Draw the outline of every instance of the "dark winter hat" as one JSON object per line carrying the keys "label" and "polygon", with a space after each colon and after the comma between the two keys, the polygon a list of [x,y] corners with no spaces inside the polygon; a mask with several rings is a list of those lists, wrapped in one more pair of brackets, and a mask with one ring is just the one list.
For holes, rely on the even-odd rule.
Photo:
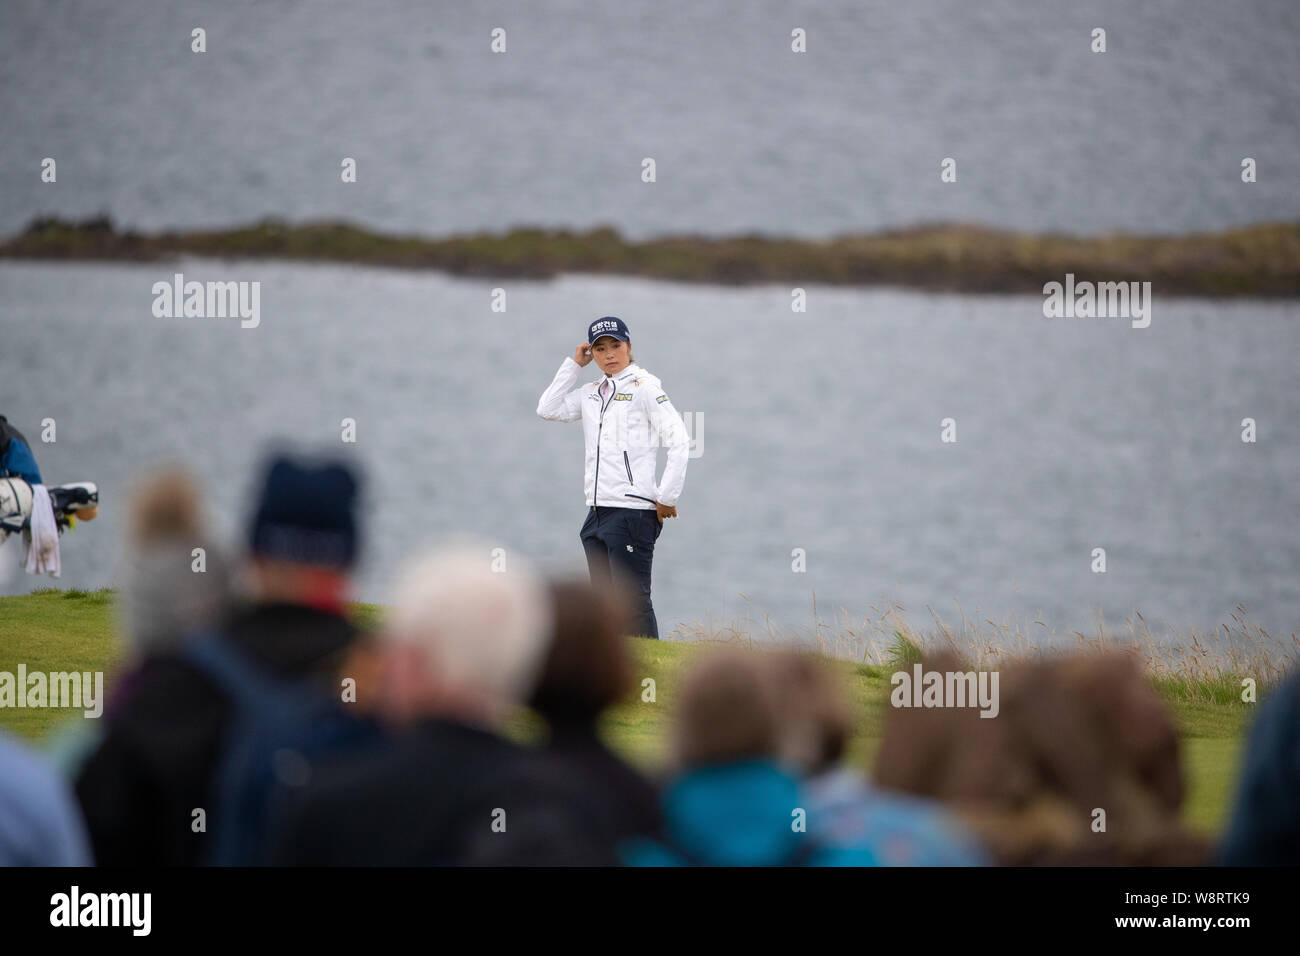
{"label": "dark winter hat", "polygon": [[607,316],[596,320],[589,327],[587,340],[588,344],[594,344],[600,336],[610,336],[624,342],[631,341],[627,326],[621,319],[611,316]]}
{"label": "dark winter hat", "polygon": [[358,535],[355,514],[358,483],[351,470],[341,463],[329,462],[313,465],[280,454],[271,461],[250,530],[249,549],[255,555],[300,563],[344,568],[354,564],[358,551]]}

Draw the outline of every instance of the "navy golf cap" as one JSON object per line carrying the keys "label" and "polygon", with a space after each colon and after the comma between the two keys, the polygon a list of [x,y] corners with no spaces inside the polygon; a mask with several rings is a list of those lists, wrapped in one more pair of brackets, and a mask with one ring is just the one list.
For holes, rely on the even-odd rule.
{"label": "navy golf cap", "polygon": [[588,344],[594,344],[600,336],[611,336],[618,340],[626,342],[631,340],[626,324],[620,319],[612,316],[607,316],[596,320],[589,327],[587,340]]}

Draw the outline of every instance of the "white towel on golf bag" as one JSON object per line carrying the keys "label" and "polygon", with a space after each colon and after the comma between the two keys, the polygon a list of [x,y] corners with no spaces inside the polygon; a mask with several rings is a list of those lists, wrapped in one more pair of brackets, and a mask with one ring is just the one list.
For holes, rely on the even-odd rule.
{"label": "white towel on golf bag", "polygon": [[26,550],[24,557],[26,571],[32,574],[47,573],[54,577],[60,577],[61,569],[58,530],[49,493],[43,484],[33,484],[32,510],[29,529],[24,532],[24,542]]}

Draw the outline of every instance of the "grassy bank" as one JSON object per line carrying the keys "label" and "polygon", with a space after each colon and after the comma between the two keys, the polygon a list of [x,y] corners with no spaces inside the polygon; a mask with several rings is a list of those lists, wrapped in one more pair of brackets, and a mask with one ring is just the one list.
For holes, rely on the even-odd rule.
{"label": "grassy bank", "polygon": [[[44,591],[24,596],[0,598],[0,671],[16,672],[19,662],[30,671],[103,670],[108,682],[123,663],[121,649],[113,636],[111,591]],[[1185,811],[1189,823],[1206,833],[1217,833],[1225,822],[1242,742],[1252,711],[1240,698],[1231,676],[1221,675],[1212,679],[1157,677],[1152,682],[1173,713],[1180,731],[1189,797]],[[685,643],[636,641],[639,680],[654,679],[655,701],[646,703],[640,696],[609,713],[605,729],[612,746],[634,762],[652,770],[662,762],[667,744],[668,719],[682,672],[708,642]],[[855,701],[858,716],[852,758],[869,769],[879,742],[894,664],[836,661]],[[83,719],[57,709],[0,709],[0,726],[37,742],[49,740],[63,721]],[[356,614],[363,623],[376,622],[382,609],[374,605],[357,605]],[[514,722],[512,733],[527,738],[534,728],[527,715]]]}
{"label": "grassy bank", "polygon": [[0,257],[63,260],[161,261],[182,254],[213,257],[327,261],[443,271],[460,276],[546,278],[565,273],[615,274],[682,281],[730,284],[760,283],[906,286],[938,291],[1041,294],[1044,283],[1073,273],[1079,281],[1150,281],[1156,294],[1208,296],[1300,296],[1300,223],[1265,223],[1217,233],[1180,236],[1113,235],[1097,237],[1022,234],[963,224],[945,224],[818,240],[752,235],[718,238],[676,235],[633,243],[610,227],[581,232],[522,228],[503,233],[430,238],[379,234],[344,222],[285,223],[276,219],[225,230],[147,234],[117,230],[107,216],[78,223],[46,218],[35,220],[23,233],[0,242]]}

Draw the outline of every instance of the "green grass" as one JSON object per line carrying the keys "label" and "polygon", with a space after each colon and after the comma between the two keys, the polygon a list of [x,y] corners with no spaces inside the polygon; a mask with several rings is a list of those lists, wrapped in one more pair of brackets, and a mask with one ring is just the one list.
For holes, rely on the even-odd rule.
{"label": "green grass", "polygon": [[[25,664],[29,673],[72,670],[85,671],[104,671],[106,689],[121,657],[114,635],[110,592],[43,589],[25,596],[0,598],[0,671],[15,673],[20,662]],[[0,726],[35,741],[45,738],[57,723],[68,718],[68,712],[55,709],[0,709]]]}
{"label": "green grass", "polygon": [[[1180,732],[1188,794],[1184,816],[1191,826],[1210,835],[1219,832],[1225,823],[1243,740],[1254,705],[1242,704],[1238,684],[1228,676],[1198,679],[1162,675],[1151,682],[1171,710]],[[104,670],[108,684],[123,662],[122,648],[113,635],[112,592],[41,590],[25,596],[0,598],[0,671],[15,672],[20,661],[29,671]],[[607,713],[603,728],[611,745],[630,761],[650,771],[660,766],[666,757],[671,715],[681,678],[693,657],[715,642],[657,642],[636,640],[638,692],[632,699]],[[868,770],[879,743],[890,686],[889,675],[901,663],[917,659],[918,647],[900,632],[886,662],[868,665],[836,660],[859,714],[849,759]],[[69,714],[56,709],[4,709],[0,709],[0,726],[38,743],[49,741]],[[512,721],[507,731],[521,739],[532,739],[540,728],[535,718],[526,714]],[[355,605],[354,614],[362,625],[374,625],[381,618],[381,606]],[[649,698],[647,680],[653,680],[653,701]]]}

